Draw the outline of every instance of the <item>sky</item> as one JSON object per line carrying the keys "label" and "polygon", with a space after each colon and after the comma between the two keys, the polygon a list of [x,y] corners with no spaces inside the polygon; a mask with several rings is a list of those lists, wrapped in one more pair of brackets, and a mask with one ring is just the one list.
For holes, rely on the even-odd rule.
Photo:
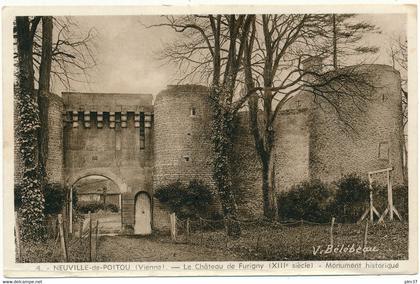
{"label": "sky", "polygon": [[[72,83],[71,91],[90,92],[147,93],[155,95],[169,85],[177,82],[176,67],[159,59],[159,53],[165,44],[177,39],[177,34],[168,28],[162,27],[147,28],[146,26],[159,23],[163,20],[158,16],[79,16],[74,18],[80,28],[80,33],[86,33],[89,29],[94,28],[95,36],[93,43],[96,47],[95,58],[97,63],[95,68],[89,70],[89,82]],[[359,15],[360,19],[376,25],[382,30],[381,34],[368,36],[365,40],[381,47],[380,51],[375,57],[375,63],[384,64],[391,64],[388,53],[389,43],[391,38],[405,37],[406,21],[405,15],[392,14]],[[58,94],[67,90],[55,81],[53,87],[53,92]]]}

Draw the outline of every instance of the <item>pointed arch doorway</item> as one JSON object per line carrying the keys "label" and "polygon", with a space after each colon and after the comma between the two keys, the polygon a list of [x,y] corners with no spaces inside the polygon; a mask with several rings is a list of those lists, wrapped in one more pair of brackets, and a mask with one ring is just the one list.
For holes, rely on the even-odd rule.
{"label": "pointed arch doorway", "polygon": [[135,197],[135,215],[134,234],[143,235],[147,235],[151,234],[152,230],[151,225],[151,201],[149,195],[145,192],[138,192]]}

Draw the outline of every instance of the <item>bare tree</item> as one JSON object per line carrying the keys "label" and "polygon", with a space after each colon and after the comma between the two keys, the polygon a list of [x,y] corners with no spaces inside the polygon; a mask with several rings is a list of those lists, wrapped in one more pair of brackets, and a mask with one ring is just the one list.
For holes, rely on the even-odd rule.
{"label": "bare tree", "polygon": [[[267,219],[275,219],[277,215],[277,204],[276,191],[274,185],[274,160],[273,153],[275,132],[274,124],[279,113],[286,103],[296,94],[302,91],[310,91],[318,98],[317,102],[327,103],[332,106],[342,121],[351,128],[351,122],[340,102],[344,97],[349,98],[361,109],[366,98],[365,90],[371,86],[364,78],[360,71],[355,68],[348,68],[337,71],[323,71],[321,64],[304,69],[302,63],[304,58],[311,59],[307,51],[317,45],[318,35],[323,27],[318,25],[323,20],[322,15],[263,15],[254,22],[253,29],[246,43],[244,58],[245,84],[247,91],[256,90],[254,94],[249,97],[248,103],[250,114],[250,126],[255,142],[256,150],[262,164],[262,185],[264,214]],[[264,86],[258,90],[254,86]],[[257,34],[260,30],[262,35]]]}
{"label": "bare tree", "polygon": [[[54,18],[50,16],[36,16],[34,17],[16,17],[15,28],[16,50],[15,54],[17,71],[15,88],[16,110],[18,114],[18,123],[15,127],[16,131],[16,136],[24,164],[22,184],[22,206],[21,210],[23,221],[23,228],[28,239],[38,240],[43,238],[43,218],[44,200],[42,192],[43,187],[46,183],[46,163],[48,152],[48,95],[51,83],[51,74],[55,74],[64,81],[69,83],[71,78],[69,75],[73,67],[84,71],[87,67],[87,58],[93,58],[93,53],[84,56],[90,36],[77,41],[67,36],[64,40],[61,35],[63,30],[68,30],[69,25],[55,19],[55,24],[62,28],[58,31],[57,40],[53,46],[53,36]],[[54,73],[57,67],[63,73]]]}
{"label": "bare tree", "polygon": [[407,116],[408,89],[408,79],[407,81],[408,63],[407,44],[407,40],[399,38],[393,40],[389,49],[389,53],[391,60],[393,68],[399,71],[401,76],[401,88],[403,107],[404,127],[406,126],[408,117]]}
{"label": "bare tree", "polygon": [[[74,18],[70,17],[52,17],[54,32],[52,39],[51,68],[51,76],[52,82],[60,82],[63,87],[69,89],[72,83],[77,82],[89,82],[89,71],[96,66],[95,51],[96,50],[94,42],[96,34],[96,30],[91,27],[86,33],[82,31],[80,26]],[[37,32],[34,37],[34,67],[36,73],[40,72],[42,49],[42,37],[41,33]]]}
{"label": "bare tree", "polygon": [[391,61],[393,67],[400,72],[401,78],[401,87],[402,109],[402,116],[404,132],[403,154],[404,168],[404,179],[407,184],[408,177],[408,169],[407,164],[408,160],[407,139],[406,131],[408,119],[408,77],[407,79],[408,71],[408,62],[407,43],[407,39],[397,38],[399,39],[393,39],[391,45],[389,49],[389,53]]}
{"label": "bare tree", "polygon": [[358,19],[358,15],[354,14],[328,14],[323,16],[322,23],[320,23],[323,27],[322,31],[319,35],[324,41],[322,48],[323,52],[328,59],[329,57],[334,70],[347,64],[345,58],[351,56],[359,56],[366,54],[374,54],[378,52],[379,48],[373,45],[369,45],[363,42],[363,38],[370,33],[380,33],[380,30],[374,25]]}
{"label": "bare tree", "polygon": [[21,183],[22,188],[21,195],[22,204],[20,208],[20,212],[22,219],[22,237],[26,240],[31,240],[38,241],[43,239],[45,230],[44,225],[44,200],[39,173],[39,164],[38,133],[40,128],[39,119],[39,111],[37,97],[34,87],[33,54],[32,52],[34,35],[41,18],[37,17],[30,19],[27,17],[16,17],[15,26],[16,50],[17,54],[16,71],[17,78],[15,86],[15,94],[18,123],[15,131],[23,164],[23,175]]}
{"label": "bare tree", "polygon": [[42,49],[39,67],[38,92],[38,102],[40,121],[40,127],[38,135],[38,143],[41,187],[45,186],[46,180],[46,164],[48,152],[48,94],[50,90],[51,65],[52,61],[52,43],[53,23],[52,16],[42,17]]}

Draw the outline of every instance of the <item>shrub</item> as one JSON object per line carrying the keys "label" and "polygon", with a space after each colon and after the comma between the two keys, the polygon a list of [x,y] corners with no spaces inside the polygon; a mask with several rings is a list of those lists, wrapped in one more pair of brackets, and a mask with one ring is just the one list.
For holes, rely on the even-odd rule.
{"label": "shrub", "polygon": [[409,194],[407,185],[396,185],[393,189],[393,202],[395,207],[398,211],[404,220],[408,220],[409,215],[408,212],[409,208],[408,195]]}
{"label": "shrub", "polygon": [[[59,184],[48,184],[44,187],[43,192],[45,202],[44,205],[44,213],[47,214],[54,215],[60,213],[64,205],[66,197],[66,191],[64,187]],[[15,184],[14,191],[14,205],[16,211],[22,204],[22,200],[21,196],[22,188],[21,184]]]}
{"label": "shrub", "polygon": [[334,203],[332,205],[330,210],[338,222],[356,222],[361,216],[366,209],[369,201],[369,184],[367,180],[363,179],[357,175],[353,173],[343,177],[335,183],[336,187],[336,191]]}
{"label": "shrub", "polygon": [[109,211],[115,213],[117,213],[119,210],[118,206],[114,204],[110,203],[109,203],[105,205],[104,209],[105,211]]}
{"label": "shrub", "polygon": [[[393,204],[394,206],[400,214],[403,220],[408,220],[408,185],[397,185],[393,187]],[[387,186],[383,186],[375,185],[374,190],[374,205],[382,214],[387,207],[388,203]]]}
{"label": "shrub", "polygon": [[298,220],[302,219],[313,222],[328,222],[332,216],[328,211],[333,195],[331,188],[326,184],[318,180],[312,180],[314,181],[305,182],[292,186],[289,191],[281,193],[278,198],[278,206],[279,218],[282,220],[287,220],[289,219]]}
{"label": "shrub", "polygon": [[184,196],[186,193],[185,187],[184,186],[180,181],[176,181],[176,182],[166,185],[160,187],[155,191],[154,195],[159,201],[167,206],[171,212],[177,212],[177,208],[180,208],[182,205]]}
{"label": "shrub", "polygon": [[118,212],[118,208],[119,207],[114,204],[105,204],[102,202],[97,201],[94,201],[90,202],[79,202],[77,209],[80,213],[86,214],[90,212],[94,213],[100,210],[114,212],[114,213]]}
{"label": "shrub", "polygon": [[65,188],[59,184],[47,184],[44,188],[44,192],[45,204],[44,213],[53,215],[58,214],[60,213],[64,205],[66,195],[65,190]]}
{"label": "shrub", "polygon": [[72,193],[72,206],[73,208],[77,208],[78,203],[78,199],[77,190],[73,190]]}
{"label": "shrub", "polygon": [[186,186],[179,181],[163,186],[157,189],[154,195],[159,201],[167,206],[171,212],[175,212],[180,218],[194,218],[206,212],[213,198],[210,188],[201,181],[196,180],[192,180]]}
{"label": "shrub", "polygon": [[[370,192],[368,180],[361,177],[354,173],[342,177],[330,187],[319,181],[306,182],[293,186],[290,191],[281,193],[278,200],[279,206],[278,205],[280,219],[303,219],[315,222],[328,222],[333,215],[339,223],[353,223],[358,221],[369,205],[369,194]],[[397,185],[393,187],[393,203],[404,220],[408,220],[408,187],[405,185]],[[387,207],[387,187],[376,183],[372,184],[374,205],[381,215]]]}

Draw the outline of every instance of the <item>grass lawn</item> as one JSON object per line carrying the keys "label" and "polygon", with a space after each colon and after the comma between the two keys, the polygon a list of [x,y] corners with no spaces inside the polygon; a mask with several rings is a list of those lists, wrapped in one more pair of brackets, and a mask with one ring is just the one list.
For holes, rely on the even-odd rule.
{"label": "grass lawn", "polygon": [[[224,249],[243,260],[354,260],[362,259],[377,260],[401,260],[408,259],[408,223],[402,222],[394,222],[383,225],[368,225],[366,249],[371,249],[364,254],[360,251],[363,247],[365,228],[365,224],[339,224],[334,226],[333,235],[333,246],[331,251],[327,250],[330,243],[330,225],[318,225],[298,224],[294,226],[280,226],[258,225],[243,226],[241,238],[237,239],[227,238],[224,230],[208,231],[202,234],[198,232],[193,232],[189,243],[199,246]],[[181,235],[180,239],[185,241],[185,237]],[[353,245],[354,251],[349,250]],[[360,246],[359,252],[356,250]]]}
{"label": "grass lawn", "polygon": [[[188,240],[181,229],[176,243],[172,241],[168,232],[161,233],[155,232],[150,236],[103,236],[99,237],[98,255],[96,256],[96,243],[93,237],[93,261],[105,262],[140,261],[253,261],[276,260],[399,260],[408,259],[408,224],[404,222],[394,222],[383,225],[369,225],[368,230],[366,247],[371,250],[364,254],[360,251],[363,247],[365,228],[365,224],[335,224],[333,233],[334,249],[328,250],[330,242],[330,225],[320,225],[298,224],[285,226],[281,225],[276,226],[263,224],[253,225],[243,225],[241,237],[236,239],[227,237],[222,225],[217,229],[208,228],[202,231],[193,226],[191,234]],[[62,261],[59,241],[50,240],[41,245],[27,247],[22,250],[24,257],[23,262],[58,262]],[[89,243],[87,238],[81,241],[69,240],[69,262],[82,262],[89,261]],[[354,251],[349,251],[353,245]]]}

